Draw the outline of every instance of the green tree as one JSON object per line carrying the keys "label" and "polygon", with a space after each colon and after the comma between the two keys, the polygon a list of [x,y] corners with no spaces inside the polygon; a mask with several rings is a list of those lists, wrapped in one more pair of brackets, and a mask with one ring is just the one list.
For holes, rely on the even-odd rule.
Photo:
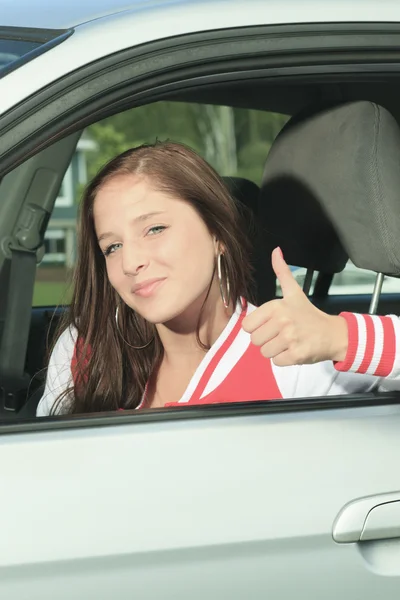
{"label": "green tree", "polygon": [[264,165],[271,144],[287,120],[287,116],[280,114],[222,106],[181,102],[167,102],[163,101],[127,110],[88,127],[88,134],[97,142],[98,150],[88,156],[88,174],[91,178],[104,163],[114,156],[127,149],[145,142],[151,143],[157,140],[170,140],[185,143],[201,154],[222,175],[238,175],[260,183]]}
{"label": "green tree", "polygon": [[98,171],[102,166],[112,158],[128,149],[130,145],[124,134],[116,129],[111,122],[99,122],[89,127],[88,132],[92,139],[96,142],[97,146],[96,151],[88,155],[88,176],[90,180]]}

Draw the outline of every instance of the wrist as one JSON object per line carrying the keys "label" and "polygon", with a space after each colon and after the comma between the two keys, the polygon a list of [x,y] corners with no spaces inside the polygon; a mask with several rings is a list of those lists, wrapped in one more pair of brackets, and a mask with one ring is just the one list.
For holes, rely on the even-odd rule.
{"label": "wrist", "polygon": [[330,325],[331,347],[330,360],[337,362],[343,362],[347,356],[349,340],[348,326],[345,318],[341,316],[330,316]]}

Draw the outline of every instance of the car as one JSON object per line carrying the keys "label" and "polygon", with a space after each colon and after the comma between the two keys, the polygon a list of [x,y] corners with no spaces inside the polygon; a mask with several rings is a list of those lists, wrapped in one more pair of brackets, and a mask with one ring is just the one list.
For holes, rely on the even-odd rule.
{"label": "car", "polygon": [[[42,392],[48,340],[68,303],[66,282],[74,262],[76,200],[89,175],[113,152],[162,133],[191,144],[216,166],[239,203],[245,203],[261,228],[259,256],[255,271],[260,301],[274,299],[277,285],[270,267],[270,243],[282,237],[285,256],[290,264],[317,274],[312,299],[328,313],[375,311],[378,296],[372,292],[376,277],[400,275],[395,236],[385,237],[390,266],[380,271],[380,236],[397,223],[398,213],[393,205],[377,227],[384,200],[355,192],[345,197],[356,161],[346,154],[346,140],[324,170],[314,167],[321,153],[311,154],[315,142],[305,137],[299,156],[314,175],[331,179],[321,187],[336,198],[321,217],[318,206],[302,204],[303,195],[287,193],[275,205],[272,190],[260,195],[282,130],[301,114],[357,102],[370,111],[382,106],[393,127],[385,131],[389,153],[384,164],[397,182],[396,123],[400,123],[400,4],[393,0],[316,1],[214,0],[91,0],[57,3],[52,0],[1,0],[0,21],[0,475],[1,489],[0,596],[8,600],[37,599],[225,599],[397,599],[400,593],[399,393],[389,392],[153,410],[35,418],[35,409]],[[369,272],[368,289],[351,286],[341,295],[329,293],[350,270],[344,270],[348,261]],[[381,314],[399,314],[400,292],[395,285],[387,294],[384,283],[378,306]],[[322,139],[329,155],[330,139]]]}

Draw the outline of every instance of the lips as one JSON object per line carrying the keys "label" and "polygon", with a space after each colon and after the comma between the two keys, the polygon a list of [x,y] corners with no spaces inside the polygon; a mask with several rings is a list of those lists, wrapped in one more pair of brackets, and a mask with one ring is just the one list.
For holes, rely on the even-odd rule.
{"label": "lips", "polygon": [[132,289],[132,293],[138,296],[144,297],[148,297],[152,295],[165,280],[165,278],[152,278],[154,279],[149,279],[135,285]]}

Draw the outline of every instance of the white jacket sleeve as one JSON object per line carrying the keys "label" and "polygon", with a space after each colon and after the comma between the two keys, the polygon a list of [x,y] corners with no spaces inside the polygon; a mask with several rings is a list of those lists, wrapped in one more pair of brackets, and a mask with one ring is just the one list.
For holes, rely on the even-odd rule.
{"label": "white jacket sleeve", "polygon": [[384,316],[367,315],[351,313],[340,313],[345,318],[348,326],[349,341],[347,354],[343,362],[335,363],[335,369],[342,372],[355,373],[366,376],[372,376],[375,380],[374,389],[385,390],[400,390],[400,318],[394,315]]}
{"label": "white jacket sleeve", "polygon": [[400,390],[400,319],[396,316],[375,316],[350,313],[340,313],[346,320],[348,327],[349,341],[347,354],[343,362],[326,361],[314,364],[288,367],[277,367],[272,364],[273,371],[284,398],[294,398],[337,395],[362,393],[374,391],[383,391]]}
{"label": "white jacket sleeve", "polygon": [[[59,396],[69,387],[73,384],[71,368],[71,362],[73,357],[75,345],[77,337],[77,330],[74,328],[67,328],[61,335],[56,343],[50,358],[47,374],[45,388],[43,395],[38,405],[36,415],[38,417],[43,417],[49,415],[54,404]],[[68,397],[66,397],[58,406],[56,412],[60,415],[67,410]]]}

